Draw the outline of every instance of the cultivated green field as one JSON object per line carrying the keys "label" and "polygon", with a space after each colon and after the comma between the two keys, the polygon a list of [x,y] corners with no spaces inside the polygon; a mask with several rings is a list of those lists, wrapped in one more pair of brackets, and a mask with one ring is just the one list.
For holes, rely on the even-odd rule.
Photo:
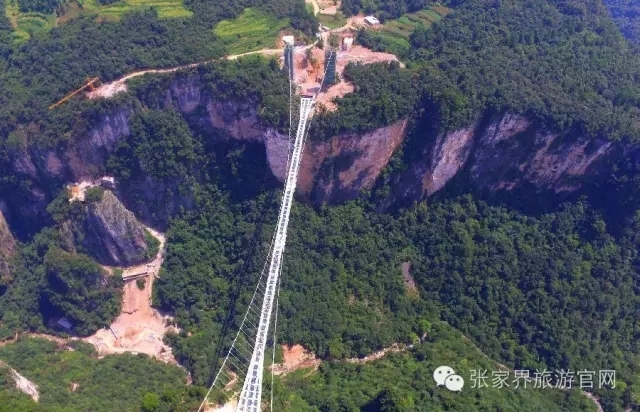
{"label": "cultivated green field", "polygon": [[347,18],[342,17],[342,13],[338,13],[335,15],[326,15],[320,14],[317,16],[320,23],[332,29],[340,28],[346,24]]}
{"label": "cultivated green field", "polygon": [[453,11],[445,6],[437,5],[426,10],[422,10],[414,13],[408,13],[397,19],[386,22],[383,26],[382,30],[392,35],[403,38],[408,38],[416,27],[421,24],[427,27],[441,19]]}
{"label": "cultivated green field", "polygon": [[164,18],[175,18],[190,17],[193,13],[186,9],[182,0],[122,0],[116,3],[104,6],[99,4],[97,0],[78,0],[78,3],[81,7],[83,12],[95,13],[104,18],[109,19],[115,19],[120,18],[124,13],[147,8],[153,8],[157,9],[159,17]]}
{"label": "cultivated green field", "polygon": [[230,54],[237,54],[267,48],[275,48],[277,38],[279,31],[288,28],[288,19],[283,19],[279,20],[262,12],[247,7],[237,19],[222,21],[215,26],[214,32],[220,39],[227,48]]}
{"label": "cultivated green field", "polygon": [[19,10],[18,0],[5,0],[5,11],[6,15],[15,29],[13,34],[15,43],[22,43],[26,41],[32,36],[38,33],[50,30],[55,24],[55,17],[53,13],[48,15],[46,14],[33,12],[25,13],[21,13]]}
{"label": "cultivated green field", "polygon": [[147,8],[156,8],[160,18],[180,18],[191,17],[193,13],[184,7],[184,0],[122,0],[116,3],[104,6],[99,4],[97,0],[73,0],[64,4],[62,14],[58,16],[53,12],[49,14],[37,13],[23,13],[19,11],[19,0],[5,0],[5,12],[14,27],[14,41],[18,43],[24,42],[37,33],[49,31],[51,28],[77,17],[81,14],[95,14],[102,20],[116,20],[126,13]]}

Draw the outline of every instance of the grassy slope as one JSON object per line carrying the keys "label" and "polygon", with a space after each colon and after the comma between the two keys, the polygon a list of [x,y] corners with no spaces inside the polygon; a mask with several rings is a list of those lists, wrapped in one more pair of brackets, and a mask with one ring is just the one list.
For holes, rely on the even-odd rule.
{"label": "grassy slope", "polygon": [[287,19],[283,19],[279,20],[262,12],[247,7],[237,19],[219,22],[213,30],[227,48],[230,54],[236,54],[266,48],[272,48],[276,46],[276,38],[279,31],[288,27],[288,23]]}
{"label": "grassy slope", "polygon": [[382,30],[387,33],[393,36],[408,39],[415,27],[421,24],[427,27],[441,19],[452,12],[452,10],[444,6],[434,6],[430,8],[413,13],[408,13],[397,19],[391,20],[384,24]]}
{"label": "grassy slope", "polygon": [[34,35],[51,30],[51,28],[84,14],[96,15],[100,20],[118,20],[123,14],[133,11],[149,8],[157,9],[159,18],[184,18],[191,17],[193,13],[184,7],[184,0],[122,0],[116,3],[104,6],[99,4],[97,0],[84,0],[72,1],[65,4],[64,11],[61,15],[57,16],[55,12],[47,14],[41,13],[23,13],[19,11],[18,0],[5,0],[5,12],[15,29],[14,40],[18,43],[25,42]]}

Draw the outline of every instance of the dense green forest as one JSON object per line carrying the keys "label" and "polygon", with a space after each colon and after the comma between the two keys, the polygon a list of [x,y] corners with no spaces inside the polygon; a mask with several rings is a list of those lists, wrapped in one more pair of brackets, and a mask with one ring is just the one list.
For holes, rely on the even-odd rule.
{"label": "dense green forest", "polygon": [[[469,411],[474,410],[497,411],[595,411],[595,405],[576,390],[565,392],[555,390],[499,388],[471,389],[470,370],[498,371],[499,367],[481,354],[472,344],[461,339],[461,334],[442,321],[431,326],[427,340],[408,353],[390,354],[381,360],[364,364],[355,364],[335,361],[321,364],[318,372],[310,375],[306,369],[287,376],[275,385],[276,410],[315,411],[342,411],[351,410],[397,412],[425,411]],[[448,365],[465,379],[465,387],[460,394],[455,394],[434,386],[432,374],[439,365]]]}
{"label": "dense green forest", "polygon": [[20,11],[25,12],[31,12],[50,13],[58,6],[63,3],[61,0],[20,0],[19,5]]}
{"label": "dense green forest", "polygon": [[114,277],[107,276],[104,270],[88,256],[65,251],[60,248],[68,244],[59,230],[48,228],[40,233],[14,257],[14,266],[15,280],[0,297],[0,338],[10,337],[17,331],[30,330],[43,331],[48,330],[46,326],[52,318],[66,316],[73,322],[75,332],[83,336],[88,335],[107,325],[120,313],[122,280]]}
{"label": "dense green forest", "polygon": [[613,18],[619,26],[623,34],[635,43],[640,45],[640,4],[632,0],[603,0],[603,3],[608,7]]}
{"label": "dense green forest", "polygon": [[0,360],[36,384],[40,395],[38,403],[33,402],[28,396],[18,391],[6,368],[0,364],[0,411],[13,412],[42,411],[46,412],[81,411],[109,412],[116,411],[167,412],[187,412],[196,409],[204,395],[201,388],[186,386],[186,374],[177,367],[160,363],[145,356],[128,354],[107,356],[99,359],[92,346],[81,341],[72,341],[65,347],[43,339],[22,338],[16,342],[0,348]]}
{"label": "dense green forest", "polygon": [[[629,219],[627,230],[613,232],[601,210],[584,201],[532,216],[462,196],[417,203],[403,210],[379,211],[377,193],[343,205],[314,208],[297,203],[293,210],[280,299],[281,340],[305,345],[325,361],[319,372],[307,378],[295,375],[279,383],[278,401],[305,410],[537,410],[588,410],[592,405],[574,393],[544,395],[516,392],[450,397],[431,388],[429,374],[441,352],[463,356],[472,349],[441,320],[456,328],[491,357],[512,368],[616,369],[617,388],[596,390],[607,412],[640,404],[638,256],[640,217]],[[122,141],[103,168],[118,177],[127,206],[167,230],[168,247],[161,275],[154,288],[156,305],[173,313],[182,332],[167,337],[177,358],[192,374],[194,389],[184,389],[182,377],[136,356],[97,359],[86,347],[61,352],[52,344],[25,340],[0,348],[0,358],[22,372],[44,379],[43,400],[54,411],[73,403],[80,410],[104,410],[104,399],[118,398],[117,410],[187,410],[201,398],[222,350],[229,344],[250,298],[275,224],[280,186],[268,170],[263,145],[226,139],[226,133],[172,109],[168,85],[197,77],[206,92],[225,102],[241,102],[256,106],[261,126],[289,127],[287,83],[276,62],[256,58],[217,64],[183,73],[133,81],[129,92],[111,101],[72,102],[51,113],[47,107],[91,75],[107,81],[139,68],[169,66],[220,57],[227,53],[212,31],[215,22],[238,16],[245,7],[255,7],[279,18],[288,17],[293,27],[311,35],[317,23],[299,0],[217,2],[186,0],[194,18],[159,20],[154,10],[128,14],[118,21],[96,22],[95,16],[80,16],[22,44],[14,42],[10,20],[0,14],[0,196],[15,199],[31,190],[29,179],[13,173],[15,154],[29,148],[65,150],[77,143],[103,114],[123,107],[131,111],[131,135]],[[525,113],[554,129],[616,139],[637,138],[640,59],[598,2],[528,0],[523,2],[472,0],[449,2],[455,12],[430,28],[417,28],[409,40],[412,48],[397,49],[381,33],[361,32],[357,39],[366,46],[398,52],[409,69],[395,65],[349,66],[343,76],[356,84],[356,92],[342,98],[337,113],[322,113],[312,122],[311,137],[319,141],[341,132],[364,132],[410,115],[444,130],[464,125],[483,112],[509,110]],[[46,331],[49,318],[63,314],[71,318],[78,334],[86,335],[109,323],[119,311],[121,283],[67,243],[61,224],[78,212],[68,205],[60,180],[47,182],[52,202],[43,221],[11,223],[24,242],[11,263],[12,281],[0,290],[0,337],[8,338],[18,331]],[[343,9],[350,14],[362,10],[390,19],[426,6],[421,2],[344,1]],[[412,343],[426,332],[427,340],[412,352],[365,366],[345,364],[344,358],[360,357],[395,343]],[[0,399],[18,410],[34,410],[30,400],[9,388],[7,374],[0,374]],[[418,290],[408,290],[399,267],[408,261]],[[86,397],[57,389],[81,377]],[[134,195],[142,188],[160,188],[152,199]],[[491,365],[479,356],[455,365]],[[130,381],[119,375],[137,372],[145,376]],[[630,203],[623,217],[635,216],[634,203]],[[414,133],[411,139],[427,139],[426,134]],[[626,182],[632,190],[638,186],[631,177]]]}
{"label": "dense green forest", "polygon": [[561,132],[573,130],[592,136],[601,136],[613,139],[640,137],[638,104],[640,91],[637,75],[640,69],[640,56],[621,35],[615,24],[608,18],[606,9],[596,3],[535,0],[512,2],[495,2],[484,0],[469,0],[452,4],[456,11],[430,28],[417,28],[410,37],[411,49],[398,49],[396,45],[386,40],[383,33],[361,32],[359,42],[378,49],[390,49],[412,62],[411,67],[420,73],[425,106],[440,113],[444,128],[466,125],[483,110],[512,111],[526,114]]}

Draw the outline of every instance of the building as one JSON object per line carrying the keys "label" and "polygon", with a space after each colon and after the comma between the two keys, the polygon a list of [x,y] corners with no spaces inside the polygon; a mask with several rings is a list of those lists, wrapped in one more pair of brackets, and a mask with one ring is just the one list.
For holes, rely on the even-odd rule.
{"label": "building", "polygon": [[72,328],[72,323],[65,317],[61,317],[56,323],[56,325],[62,328],[67,331],[71,330]]}
{"label": "building", "polygon": [[376,17],[372,16],[366,16],[364,19],[367,24],[371,26],[377,25],[381,23],[380,22]]}
{"label": "building", "polygon": [[287,45],[293,46],[295,42],[295,40],[294,36],[290,35],[287,35],[282,37],[283,42]]}
{"label": "building", "polygon": [[345,51],[351,49],[354,40],[353,37],[344,37],[342,41],[342,50]]}
{"label": "building", "polygon": [[114,177],[107,176],[103,176],[100,181],[100,185],[108,189],[114,190],[116,185]]}

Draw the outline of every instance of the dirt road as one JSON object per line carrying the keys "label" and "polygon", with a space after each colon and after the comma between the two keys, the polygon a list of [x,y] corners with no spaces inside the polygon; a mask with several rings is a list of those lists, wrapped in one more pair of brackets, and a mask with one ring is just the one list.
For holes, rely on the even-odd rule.
{"label": "dirt road", "polygon": [[268,56],[284,52],[279,49],[263,49],[261,50],[253,51],[244,53],[226,56],[220,59],[215,59],[163,69],[148,69],[136,71],[128,74],[118,79],[100,86],[93,91],[87,93],[87,97],[91,99],[100,97],[105,98],[109,98],[120,92],[127,92],[126,82],[130,79],[148,74],[155,74],[170,73],[185,69],[189,69],[197,67],[201,65],[207,64],[224,59],[229,60],[235,60],[240,57],[255,54],[262,54]]}
{"label": "dirt road", "polygon": [[317,2],[317,0],[305,0],[305,3],[313,5],[312,6],[314,15],[318,15],[320,11],[320,8]]}
{"label": "dirt road", "polygon": [[[148,275],[140,280],[133,278],[125,281],[121,314],[114,321],[108,329],[102,329],[84,340],[94,345],[100,354],[107,354],[129,352],[143,353],[169,363],[177,364],[169,347],[162,341],[166,332],[177,329],[169,325],[171,318],[152,308],[152,290],[154,278],[157,276],[163,261],[166,242],[165,235],[147,227],[150,233],[160,241],[159,251],[153,261],[148,264]],[[125,268],[122,274],[126,275],[128,270],[135,270],[135,268]],[[140,287],[138,282],[142,283],[143,279],[144,283]]]}

